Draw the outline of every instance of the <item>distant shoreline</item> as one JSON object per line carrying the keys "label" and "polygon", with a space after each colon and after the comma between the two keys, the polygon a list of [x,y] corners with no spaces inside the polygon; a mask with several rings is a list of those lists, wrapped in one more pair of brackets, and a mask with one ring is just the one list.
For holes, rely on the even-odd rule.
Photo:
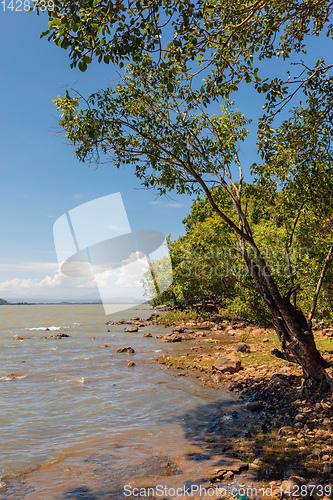
{"label": "distant shoreline", "polygon": [[101,301],[91,302],[71,302],[67,301],[61,302],[14,302],[14,303],[6,301],[2,299],[0,301],[0,306],[3,305],[55,305],[93,305],[102,304],[102,302]]}
{"label": "distant shoreline", "polygon": [[[103,305],[102,301],[72,301],[52,302],[29,302],[23,301],[13,302],[9,302],[3,299],[0,299],[0,306],[3,305],[11,306],[14,305]],[[146,302],[141,303],[137,301],[135,302],[111,302],[107,304],[123,304],[134,305],[132,306],[138,305],[138,303],[142,304],[146,304]]]}

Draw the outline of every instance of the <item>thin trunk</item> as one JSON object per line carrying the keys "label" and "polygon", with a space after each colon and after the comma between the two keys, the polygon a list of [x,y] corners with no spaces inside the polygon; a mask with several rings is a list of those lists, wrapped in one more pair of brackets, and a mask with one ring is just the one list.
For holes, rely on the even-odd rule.
{"label": "thin trunk", "polygon": [[325,260],[324,265],[321,272],[320,277],[318,281],[315,293],[313,299],[310,311],[308,317],[308,323],[311,323],[314,315],[317,303],[320,290],[327,270],[329,262],[333,252],[333,243],[332,243]]}

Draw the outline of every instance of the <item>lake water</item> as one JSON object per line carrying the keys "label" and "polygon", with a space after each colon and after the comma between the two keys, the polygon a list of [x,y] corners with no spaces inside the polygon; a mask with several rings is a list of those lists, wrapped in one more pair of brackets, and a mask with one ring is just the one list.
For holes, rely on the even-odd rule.
{"label": "lake water", "polygon": [[[0,384],[1,390],[0,409],[1,447],[0,468],[3,482],[12,476],[18,476],[26,469],[45,467],[48,462],[62,458],[81,470],[86,456],[93,453],[97,462],[103,463],[109,472],[112,448],[125,476],[130,467],[135,467],[136,461],[158,456],[184,453],[183,448],[198,441],[212,415],[221,413],[222,405],[234,404],[229,393],[208,387],[200,387],[193,377],[179,377],[173,372],[150,362],[162,352],[188,351],[195,341],[178,344],[166,344],[155,338],[144,338],[143,333],[148,330],[154,335],[171,331],[159,326],[140,328],[138,333],[124,333],[124,325],[106,327],[106,321],[137,316],[147,318],[152,311],[141,305],[139,309],[123,311],[117,315],[106,317],[100,305],[0,306],[1,347],[0,352]],[[136,355],[117,354],[117,348],[130,345],[135,349]],[[0,498],[30,498],[29,493],[21,491]],[[38,496],[35,491],[31,498],[51,499],[47,493]],[[64,332],[70,337],[58,339],[49,336]],[[136,367],[126,367],[128,358],[135,360]],[[16,340],[17,335],[25,340]]]}

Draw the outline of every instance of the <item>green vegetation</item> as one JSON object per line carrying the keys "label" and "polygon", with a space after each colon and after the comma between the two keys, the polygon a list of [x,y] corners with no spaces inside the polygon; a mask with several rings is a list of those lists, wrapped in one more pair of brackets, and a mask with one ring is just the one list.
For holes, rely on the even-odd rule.
{"label": "green vegetation", "polygon": [[[236,238],[228,226],[214,213],[208,200],[199,198],[193,204],[190,214],[183,220],[186,230],[186,235],[169,242],[173,271],[173,282],[169,289],[152,300],[153,305],[166,304],[170,306],[192,306],[200,303],[202,311],[207,304],[215,305],[224,318],[231,320],[241,318],[265,325],[270,324],[270,314],[268,308],[252,287],[252,280],[246,264],[239,251]],[[247,207],[247,217],[258,245],[276,281],[286,296],[290,287],[290,272],[286,262],[286,250],[289,240],[289,232],[292,221],[292,213],[285,198],[279,192],[271,193],[266,188],[243,184],[243,199]],[[298,307],[306,311],[310,310],[320,271],[321,264],[325,257],[325,251],[331,245],[332,218],[327,205],[314,207],[310,205],[303,208],[294,233],[293,244],[289,249],[293,280],[301,285],[296,298]],[[328,267],[322,287],[315,318],[331,321],[333,317],[333,271]],[[236,220],[235,210],[225,193],[220,187],[211,191],[215,202],[220,209],[226,212],[232,220]],[[146,276],[145,284],[148,296],[154,290],[150,272]],[[163,261],[154,264],[162,269]]]}
{"label": "green vegetation", "polygon": [[189,310],[178,310],[166,311],[160,319],[159,323],[163,324],[166,326],[173,324],[177,324],[181,322],[191,321],[195,321],[200,318],[204,319],[208,319],[208,315],[201,311],[200,313],[196,310],[190,308]]}

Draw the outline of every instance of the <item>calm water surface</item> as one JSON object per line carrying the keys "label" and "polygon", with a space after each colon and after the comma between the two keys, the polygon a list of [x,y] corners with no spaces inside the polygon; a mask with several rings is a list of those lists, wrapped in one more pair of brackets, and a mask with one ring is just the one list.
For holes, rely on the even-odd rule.
{"label": "calm water surface", "polygon": [[[186,433],[180,424],[184,419],[184,415],[199,408],[219,404],[217,400],[226,401],[231,396],[226,393],[208,388],[198,388],[196,381],[190,378],[181,377],[150,362],[162,352],[179,351],[180,345],[166,344],[155,338],[143,338],[144,331],[149,331],[154,335],[167,332],[164,328],[153,326],[139,329],[139,333],[124,333],[124,325],[108,327],[104,324],[110,319],[129,319],[134,316],[148,317],[152,310],[128,310],[112,316],[105,316],[101,305],[37,305],[33,306],[0,306],[1,349],[0,376],[1,393],[0,406],[1,447],[0,470],[3,477],[44,463],[59,456],[67,450],[92,450],[106,442],[115,444],[126,437],[131,437],[131,446],[138,445],[132,453],[140,454],[140,441],[143,436],[154,435],[156,439],[156,450],[162,453],[163,444],[170,447]],[[133,356],[116,353],[117,349],[128,345],[133,346],[137,354]],[[66,333],[71,337],[59,339],[49,337],[58,333]],[[135,368],[128,368],[126,360],[131,357],[136,363]],[[193,341],[189,341],[183,349],[189,349]],[[15,340],[16,335],[25,340]],[[8,377],[14,373],[18,378]]]}

